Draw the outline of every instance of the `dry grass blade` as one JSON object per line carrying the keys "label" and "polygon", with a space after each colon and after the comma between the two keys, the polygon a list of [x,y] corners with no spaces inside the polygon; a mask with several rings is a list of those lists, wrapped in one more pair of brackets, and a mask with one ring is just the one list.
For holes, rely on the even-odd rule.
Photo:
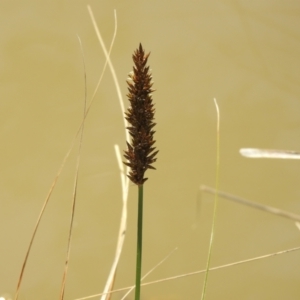
{"label": "dry grass blade", "polygon": [[[76,140],[79,134],[84,121],[87,116],[93,102],[103,76],[105,70],[107,65],[107,60],[110,54],[116,37],[117,27],[115,26],[115,28],[112,40],[108,54],[106,57],[106,61],[96,88],[94,92],[91,100],[86,111],[86,113],[72,141],[69,149],[66,154],[52,183],[43,205],[37,220],[32,236],[30,240],[29,244],[21,270],[17,286],[15,295],[14,300],[17,300],[19,295],[21,285],[25,269],[34,239],[42,217],[53,191],[58,179],[73,148]],[[115,16],[115,23],[116,25],[116,14]]]}
{"label": "dry grass blade", "polygon": [[104,293],[100,300],[109,299],[110,295],[108,292],[112,290],[114,282],[116,276],[116,272],[118,264],[122,251],[125,239],[125,235],[127,228],[127,204],[129,185],[129,181],[126,177],[124,171],[121,156],[120,150],[118,145],[115,145],[115,151],[118,164],[120,170],[120,174],[122,186],[122,209],[120,226],[119,231],[117,244],[116,251],[113,263],[104,289]]}
{"label": "dry grass blade", "polygon": [[239,152],[243,156],[249,158],[263,158],[282,159],[300,159],[300,152],[296,151],[286,150],[263,149],[251,148],[241,148]]}
{"label": "dry grass blade", "polygon": [[[300,222],[300,215],[295,214],[293,213],[287,212],[277,208],[265,205],[260,204],[240,197],[235,196],[231,194],[220,191],[218,191],[218,195],[223,198],[234,201],[241,204],[249,206],[253,208],[257,209],[273,214],[290,219],[296,221]],[[199,190],[213,194],[217,193],[216,192],[216,190],[212,188],[205,186],[201,186]]]}
{"label": "dry grass blade", "polygon": [[33,242],[39,225],[44,212],[49,200],[51,196],[58,179],[70,154],[74,146],[76,138],[74,138],[74,139],[69,150],[65,156],[61,165],[55,177],[53,182],[47,195],[44,203],[37,220],[27,251],[25,257],[22,267],[18,282],[14,300],[17,300],[19,295],[21,283],[22,281],[25,269],[28,259]]}
{"label": "dry grass blade", "polygon": [[72,206],[71,211],[71,215],[69,231],[67,250],[67,252],[64,271],[63,276],[61,290],[60,299],[63,300],[64,296],[65,289],[65,285],[68,268],[70,256],[71,244],[72,233],[74,217],[75,213],[75,209],[77,190],[78,176],[80,160],[80,155],[82,146],[84,127],[84,121],[86,112],[87,98],[87,92],[86,71],[85,62],[84,58],[84,54],[81,40],[79,36],[77,36],[79,41],[80,46],[82,55],[84,71],[84,103],[83,120],[83,124],[81,128],[81,130],[77,160],[75,175]]}
{"label": "dry grass blade", "polygon": [[[276,252],[260,256],[231,263],[226,264],[219,266],[210,268],[209,271],[214,271],[247,263],[264,259],[274,257],[280,255],[289,253],[300,250],[300,247],[295,247],[293,248],[292,248]],[[197,271],[188,273],[170,277],[153,281],[145,283],[142,283],[141,286],[146,286],[154,284],[161,283],[172,280],[174,280],[191,276],[198,275],[207,271],[205,269]],[[85,300],[94,298],[103,295],[101,294],[96,294],[94,295],[88,296],[86,297],[73,299],[76,300]],[[135,286],[130,286],[132,287],[127,287],[118,289],[110,292],[111,293],[126,291]]]}
{"label": "dry grass blade", "polygon": [[[218,198],[218,193],[215,193],[214,198],[213,218],[212,223],[210,239],[208,253],[207,263],[206,270],[204,278],[202,291],[201,300],[204,300],[206,295],[206,291],[208,282],[208,278],[210,267],[210,263],[211,261],[213,244],[215,232],[217,214]],[[217,116],[217,128],[216,159],[216,168],[215,183],[215,187],[218,192],[219,188],[219,183],[220,161],[220,112],[218,104],[216,98],[214,98],[214,103],[216,108]]]}
{"label": "dry grass blade", "polygon": [[[122,251],[125,239],[125,235],[127,227],[127,203],[129,187],[129,181],[125,174],[121,158],[120,150],[118,145],[115,145],[115,151],[118,164],[120,172],[122,192],[122,210],[118,238],[114,260],[106,283],[104,289],[104,293],[100,300],[108,300],[109,296],[108,292],[113,288],[113,284],[116,276],[116,272],[118,264]],[[98,39],[104,54],[105,54],[113,79],[116,89],[122,114],[122,118],[124,115],[125,107],[120,88],[116,74],[112,63],[109,56],[109,52],[107,50],[99,29],[96,22],[93,12],[89,4],[87,7],[89,12],[92,23]],[[127,122],[123,117],[125,130],[127,126],[128,126]],[[125,131],[126,139],[128,136],[126,129]],[[116,14],[115,10],[115,19],[117,22]],[[126,175],[128,171],[128,167],[126,173]]]}
{"label": "dry grass blade", "polygon": [[[118,79],[112,63],[110,59],[110,51],[107,51],[105,45],[98,27],[93,13],[91,8],[89,5],[87,6],[96,34],[98,39],[104,53],[106,57],[106,60],[108,64],[113,77],[113,79],[118,97],[120,106],[122,111],[122,116],[124,116],[125,108],[119,83],[118,84]],[[127,121],[123,118],[124,122],[124,128],[128,127]],[[129,135],[126,130],[126,140],[129,140]],[[116,15],[116,11],[114,11],[115,15],[115,23],[117,20]],[[117,26],[117,22],[116,24],[116,28]]]}

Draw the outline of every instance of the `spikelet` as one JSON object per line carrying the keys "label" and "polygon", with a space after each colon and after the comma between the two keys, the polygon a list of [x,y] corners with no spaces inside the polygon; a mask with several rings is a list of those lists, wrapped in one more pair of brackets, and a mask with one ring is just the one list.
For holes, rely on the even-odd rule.
{"label": "spikelet", "polygon": [[152,165],[156,160],[156,155],[159,151],[155,151],[153,136],[155,132],[152,128],[157,124],[153,122],[155,109],[152,100],[151,94],[154,90],[152,88],[152,77],[149,71],[149,66],[146,65],[150,53],[146,54],[141,44],[140,44],[138,49],[134,52],[133,57],[134,64],[133,71],[129,73],[129,77],[127,81],[129,94],[128,92],[127,96],[130,102],[130,106],[125,114],[126,119],[130,125],[128,128],[131,138],[131,143],[127,142],[127,150],[123,151],[125,152],[124,156],[128,161],[123,163],[131,168],[128,176],[132,182],[138,185],[142,185],[149,178],[144,178],[144,175],[147,169],[155,169]]}

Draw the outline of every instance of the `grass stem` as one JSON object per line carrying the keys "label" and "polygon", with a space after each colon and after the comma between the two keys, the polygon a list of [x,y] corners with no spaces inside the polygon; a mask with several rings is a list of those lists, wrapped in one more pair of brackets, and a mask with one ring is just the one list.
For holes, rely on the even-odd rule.
{"label": "grass stem", "polygon": [[206,289],[207,287],[208,277],[212,252],[213,241],[215,232],[216,217],[217,209],[218,198],[219,182],[220,159],[220,119],[219,108],[216,100],[214,97],[214,102],[216,107],[217,115],[217,142],[216,151],[217,149],[216,158],[216,169],[215,188],[216,192],[215,193],[214,201],[213,218],[211,232],[210,242],[209,246],[207,263],[204,281],[202,293],[201,300],[205,300]]}
{"label": "grass stem", "polygon": [[143,219],[143,185],[138,185],[138,211],[137,232],[137,246],[136,275],[136,283],[135,296],[135,300],[140,300],[140,291],[141,279],[142,259],[142,239]]}

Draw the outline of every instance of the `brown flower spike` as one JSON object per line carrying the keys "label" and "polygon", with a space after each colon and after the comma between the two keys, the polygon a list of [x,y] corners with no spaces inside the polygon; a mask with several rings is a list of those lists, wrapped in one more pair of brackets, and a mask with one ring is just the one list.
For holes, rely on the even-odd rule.
{"label": "brown flower spike", "polygon": [[155,150],[153,136],[155,132],[152,128],[157,124],[153,122],[155,109],[152,100],[151,94],[154,90],[152,88],[152,77],[149,71],[149,66],[146,66],[150,53],[146,54],[141,44],[140,44],[138,49],[133,53],[133,59],[134,63],[133,72],[129,74],[129,81],[127,81],[129,94],[128,92],[127,96],[130,102],[130,106],[125,114],[125,118],[129,122],[131,126],[127,127],[131,136],[132,141],[131,144],[127,141],[128,150],[126,150],[124,156],[128,161],[123,163],[131,168],[128,176],[131,181],[140,186],[149,178],[144,178],[144,175],[147,169],[155,169],[151,164],[156,161],[155,155],[159,152]]}

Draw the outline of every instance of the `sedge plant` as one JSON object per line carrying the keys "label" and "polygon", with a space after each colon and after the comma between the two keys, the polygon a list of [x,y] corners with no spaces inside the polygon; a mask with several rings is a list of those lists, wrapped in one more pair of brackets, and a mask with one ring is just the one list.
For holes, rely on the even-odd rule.
{"label": "sedge plant", "polygon": [[143,190],[144,184],[147,179],[144,176],[147,169],[155,169],[152,165],[156,160],[157,152],[154,146],[155,141],[153,137],[155,132],[152,128],[156,125],[154,122],[154,114],[155,110],[152,101],[152,76],[149,71],[149,66],[147,66],[147,61],[150,53],[146,54],[141,44],[132,56],[134,64],[133,71],[130,73],[127,81],[129,93],[127,95],[130,106],[125,114],[125,118],[130,125],[127,128],[131,137],[131,142],[127,141],[127,148],[124,155],[127,161],[123,163],[131,168],[128,176],[131,181],[138,186],[138,211],[137,234],[137,244],[135,294],[135,300],[140,300],[141,271],[142,267],[142,238],[143,216]]}

